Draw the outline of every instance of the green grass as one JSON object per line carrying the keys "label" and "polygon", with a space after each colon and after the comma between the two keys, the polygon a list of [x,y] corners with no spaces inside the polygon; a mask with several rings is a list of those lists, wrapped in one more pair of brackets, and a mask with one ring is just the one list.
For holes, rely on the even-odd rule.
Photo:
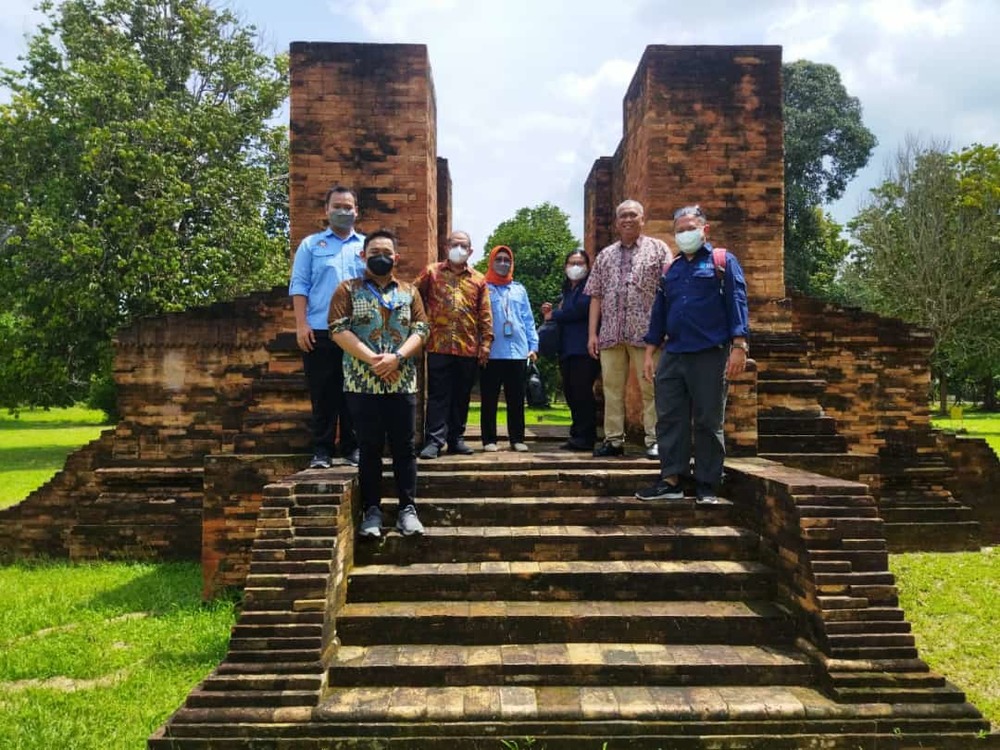
{"label": "green grass", "polygon": [[972,412],[964,413],[961,419],[954,419],[939,417],[932,417],[932,423],[935,428],[957,432],[964,431],[971,435],[985,438],[995,452],[1000,456],[1000,413],[986,413]]}
{"label": "green grass", "polygon": [[[568,427],[571,423],[571,416],[568,406],[561,402],[557,402],[547,409],[526,408],[525,417],[526,426],[539,424],[548,425],[564,425]],[[480,402],[472,402],[470,406],[467,424],[474,425],[480,424],[481,414]],[[506,406],[502,400],[498,406],[498,424],[504,424],[506,419]]]}
{"label": "green grass", "polygon": [[190,689],[223,658],[235,615],[231,600],[204,605],[200,601],[201,574],[198,564],[110,564],[74,565],[50,564],[0,566],[0,587],[5,605],[0,609],[0,747],[9,750],[101,750],[145,747],[145,739],[179,706]]}
{"label": "green grass", "polygon": [[935,554],[931,553],[909,553],[890,556],[890,568],[897,577],[902,607],[913,627],[920,655],[928,664],[966,692],[968,698],[992,723],[995,731],[1000,728],[1000,645],[996,637],[996,624],[1000,617],[1000,548],[988,548],[978,552]]}
{"label": "green grass", "polygon": [[14,504],[25,498],[30,492],[43,484],[62,468],[68,454],[82,445],[96,438],[107,425],[103,424],[105,417],[102,411],[74,407],[65,409],[23,411],[16,417],[5,412],[0,413],[0,508]]}

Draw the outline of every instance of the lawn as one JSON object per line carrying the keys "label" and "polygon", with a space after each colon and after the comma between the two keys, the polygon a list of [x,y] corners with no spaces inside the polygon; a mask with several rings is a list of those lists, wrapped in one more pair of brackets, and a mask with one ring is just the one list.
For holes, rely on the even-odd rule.
{"label": "lawn", "polygon": [[1000,413],[984,413],[973,412],[964,413],[962,419],[956,419],[937,417],[932,418],[932,425],[939,429],[959,432],[964,431],[971,435],[985,438],[995,452],[1000,456]]}
{"label": "lawn", "polygon": [[191,688],[223,658],[235,615],[234,603],[223,600],[205,606],[200,599],[201,577],[198,564],[110,564],[74,565],[51,563],[0,567],[0,587],[5,605],[0,609],[0,746],[6,750],[102,750],[145,747],[145,739],[180,705]]}
{"label": "lawn", "polygon": [[50,478],[63,466],[67,455],[80,446],[96,438],[107,425],[103,424],[105,417],[102,411],[75,407],[66,409],[22,411],[18,417],[0,411],[0,509],[18,502]]}

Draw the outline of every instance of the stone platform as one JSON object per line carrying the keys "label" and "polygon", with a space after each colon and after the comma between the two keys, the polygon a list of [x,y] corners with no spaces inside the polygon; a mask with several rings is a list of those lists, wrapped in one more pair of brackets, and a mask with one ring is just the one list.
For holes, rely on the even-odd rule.
{"label": "stone platform", "polygon": [[[600,460],[553,450],[551,444],[534,440],[531,452],[448,456],[420,463],[418,498],[427,534],[407,539],[390,530],[379,544],[355,539],[356,484],[349,467],[302,472],[265,487],[246,584],[245,607],[234,630],[227,657],[149,741],[149,748],[501,748],[500,740],[535,739],[546,748],[854,748],[917,747],[965,748],[990,727],[964,695],[921,662],[889,573],[883,529],[867,487],[751,458],[729,461],[726,499],[718,505],[638,501],[631,493],[657,478],[656,463],[641,457]],[[386,502],[386,527],[394,522],[394,503]]]}

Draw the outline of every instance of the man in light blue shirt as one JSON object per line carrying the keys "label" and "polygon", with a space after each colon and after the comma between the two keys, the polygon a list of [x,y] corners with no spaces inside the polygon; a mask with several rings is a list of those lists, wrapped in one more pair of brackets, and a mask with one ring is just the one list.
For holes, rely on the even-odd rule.
{"label": "man in light blue shirt", "polygon": [[309,468],[329,468],[335,451],[335,440],[339,423],[341,453],[351,464],[358,464],[358,450],[353,428],[345,403],[343,389],[343,350],[331,340],[328,329],[328,316],[333,292],[342,281],[363,277],[366,263],[361,256],[365,237],[353,230],[358,215],[356,195],[351,189],[338,185],[328,189],[324,203],[329,225],[328,229],[308,236],[300,244],[294,257],[289,288],[295,314],[297,343],[303,354],[303,363],[312,405],[312,429],[314,452]]}

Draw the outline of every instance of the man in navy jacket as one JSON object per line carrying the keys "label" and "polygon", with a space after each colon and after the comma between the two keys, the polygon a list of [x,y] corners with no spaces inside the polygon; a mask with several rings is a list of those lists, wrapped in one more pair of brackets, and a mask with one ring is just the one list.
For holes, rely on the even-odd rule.
{"label": "man in navy jacket", "polygon": [[[680,477],[688,473],[693,427],[696,487],[698,503],[715,504],[725,456],[723,426],[728,380],[744,370],[748,353],[748,311],[746,285],[743,270],[734,256],[726,252],[724,267],[714,259],[712,246],[707,242],[709,224],[699,206],[687,206],[674,213],[675,239],[681,253],[662,276],[651,313],[648,332],[645,337],[644,378],[654,383],[657,418],[656,430],[662,478],[653,486],[635,493],[639,499],[683,499]],[[655,354],[662,346],[662,352],[654,374]]]}

